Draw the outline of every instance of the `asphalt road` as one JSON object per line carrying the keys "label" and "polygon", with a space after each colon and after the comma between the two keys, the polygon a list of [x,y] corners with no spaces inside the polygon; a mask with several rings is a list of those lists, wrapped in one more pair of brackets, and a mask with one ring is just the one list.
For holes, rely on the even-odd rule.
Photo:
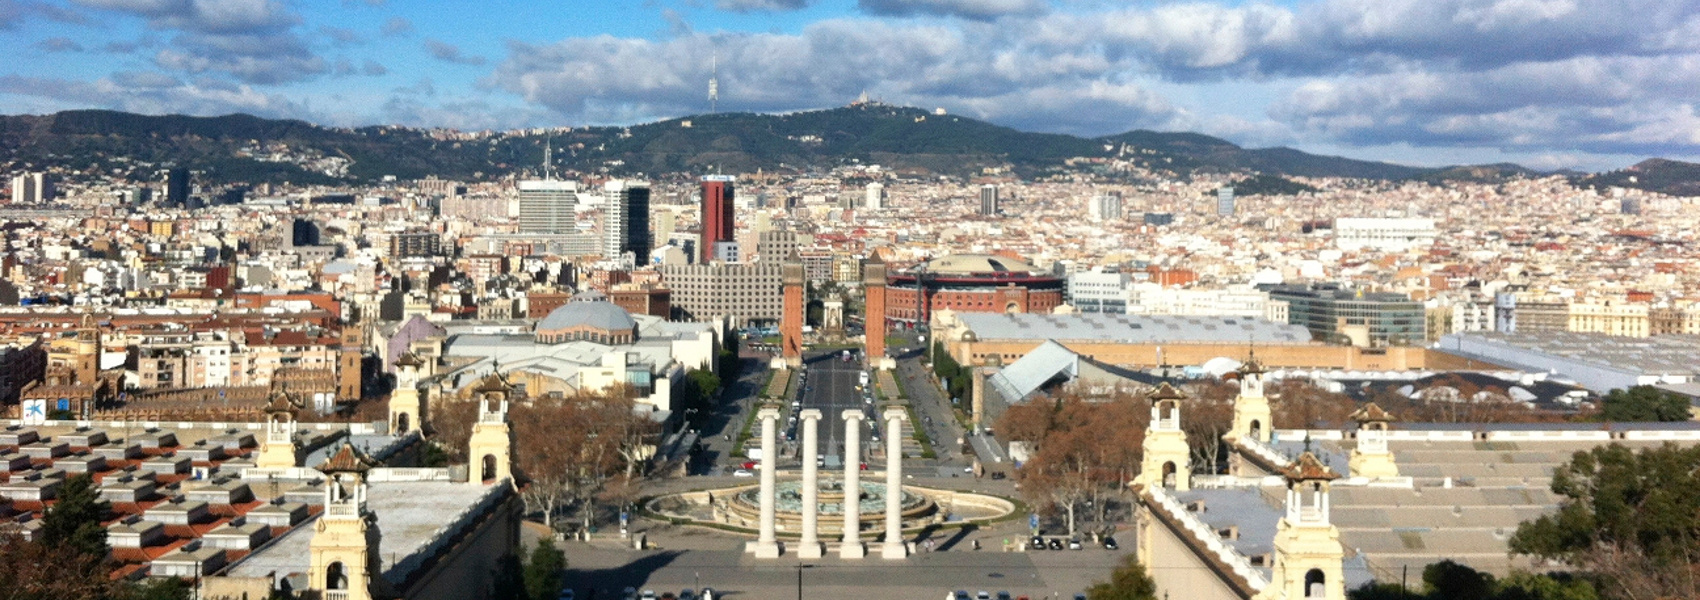
{"label": "asphalt road", "polygon": [[717,474],[724,467],[729,472],[740,464],[743,458],[731,456],[731,452],[744,421],[745,416],[759,401],[760,387],[766,379],[768,371],[767,362],[768,356],[764,354],[749,353],[740,358],[743,363],[739,378],[731,382],[722,383],[727,389],[710,415],[694,415],[693,427],[699,427],[702,434],[702,443],[705,447],[693,460],[690,470],[692,475]]}
{"label": "asphalt road", "polygon": [[[854,358],[847,362],[841,359],[842,351],[805,354],[805,383],[799,401],[803,409],[819,409],[822,413],[819,434],[819,451],[822,456],[844,456],[844,444],[847,439],[845,422],[841,415],[844,410],[854,409],[863,410],[866,415],[873,407],[865,402],[862,393],[857,390],[863,370],[861,361]],[[860,428],[861,446],[865,453],[871,446],[869,425],[874,420],[866,420]],[[800,429],[797,433],[797,442],[802,442]]]}
{"label": "asphalt road", "polygon": [[[917,416],[933,442],[934,448],[942,467],[961,467],[970,465],[975,456],[962,456],[957,440],[963,438],[965,432],[953,416],[950,400],[939,388],[930,370],[921,363],[924,346],[917,341],[915,332],[909,331],[898,331],[892,335],[904,341],[903,345],[891,349],[889,353],[897,359],[897,369],[894,375],[902,380],[902,386],[909,395]],[[993,465],[993,461],[985,460],[988,467]]]}

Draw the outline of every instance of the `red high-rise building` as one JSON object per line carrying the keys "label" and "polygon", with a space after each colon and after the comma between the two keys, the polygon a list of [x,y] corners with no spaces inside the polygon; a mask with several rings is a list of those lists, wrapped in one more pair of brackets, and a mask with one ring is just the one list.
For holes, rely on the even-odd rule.
{"label": "red high-rise building", "polygon": [[721,242],[730,242],[735,240],[734,178],[730,176],[704,176],[701,182],[701,233],[698,250],[700,263],[707,263],[716,259],[716,245]]}

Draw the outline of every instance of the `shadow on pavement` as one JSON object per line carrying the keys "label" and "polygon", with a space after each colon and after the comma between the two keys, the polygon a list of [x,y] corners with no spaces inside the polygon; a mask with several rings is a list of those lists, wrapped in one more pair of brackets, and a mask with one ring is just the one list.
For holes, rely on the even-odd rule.
{"label": "shadow on pavement", "polygon": [[625,586],[643,590],[650,575],[670,564],[681,555],[683,551],[667,551],[645,556],[619,567],[604,569],[585,570],[568,568],[563,579],[567,587],[581,591],[581,597],[603,600],[619,600]]}

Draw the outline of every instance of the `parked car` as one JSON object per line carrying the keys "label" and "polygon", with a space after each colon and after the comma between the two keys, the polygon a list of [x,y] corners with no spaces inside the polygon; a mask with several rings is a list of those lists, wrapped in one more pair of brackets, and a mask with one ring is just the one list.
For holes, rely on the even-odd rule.
{"label": "parked car", "polygon": [[656,593],[652,590],[643,590],[639,595],[640,600],[658,600]]}
{"label": "parked car", "polygon": [[991,595],[987,591],[981,590],[976,593],[976,600],[992,600]]}
{"label": "parked car", "polygon": [[756,461],[747,461],[741,464],[742,469],[753,469],[757,468],[758,464]]}
{"label": "parked car", "polygon": [[738,469],[732,472],[732,477],[754,477],[753,471],[746,469]]}
{"label": "parked car", "polygon": [[558,594],[557,600],[575,600],[575,591],[572,589],[564,589]]}
{"label": "parked car", "polygon": [[1070,539],[1068,542],[1068,548],[1071,550],[1082,550],[1083,546],[1080,540],[1076,539]]}
{"label": "parked car", "polygon": [[1046,544],[1044,538],[1037,536],[1033,536],[1030,541],[1030,549],[1035,550],[1042,550],[1046,549]]}
{"label": "parked car", "polygon": [[1054,538],[1049,540],[1048,545],[1049,549],[1054,550],[1060,550],[1064,549],[1064,544],[1060,539]]}
{"label": "parked car", "polygon": [[625,587],[622,593],[622,600],[637,600],[638,594],[637,590],[632,587]]}
{"label": "parked car", "polygon": [[701,591],[701,600],[715,600],[718,594],[711,588],[704,587]]}
{"label": "parked car", "polygon": [[990,477],[994,480],[1002,480],[1006,478],[1005,472],[1000,471],[993,471]]}
{"label": "parked car", "polygon": [[1120,548],[1116,540],[1112,537],[1106,536],[1102,542],[1103,547],[1108,550],[1116,550]]}
{"label": "parked car", "polygon": [[963,590],[958,590],[953,593],[947,595],[947,600],[971,600],[971,598],[967,591]]}
{"label": "parked car", "polygon": [[678,600],[696,600],[696,594],[694,590],[688,588],[681,591],[678,596]]}
{"label": "parked car", "polygon": [[1011,594],[1007,591],[999,591],[996,595],[996,600],[1012,600]]}

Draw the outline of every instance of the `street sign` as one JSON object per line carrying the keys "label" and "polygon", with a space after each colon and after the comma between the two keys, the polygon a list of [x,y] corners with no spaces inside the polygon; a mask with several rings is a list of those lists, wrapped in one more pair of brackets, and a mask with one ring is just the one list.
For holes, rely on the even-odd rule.
{"label": "street sign", "polygon": [[22,421],[24,425],[40,425],[44,424],[47,414],[47,399],[25,399],[22,404]]}

